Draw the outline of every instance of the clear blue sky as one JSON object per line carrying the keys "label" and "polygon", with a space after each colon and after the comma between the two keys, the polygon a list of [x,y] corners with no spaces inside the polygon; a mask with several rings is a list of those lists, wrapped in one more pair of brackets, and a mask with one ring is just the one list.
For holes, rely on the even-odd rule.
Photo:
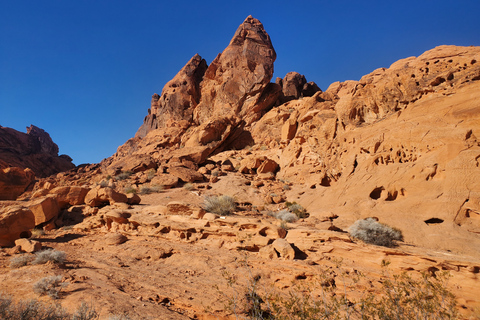
{"label": "clear blue sky", "polygon": [[160,93],[163,87],[195,53],[199,53],[209,63],[226,47],[238,26],[250,14],[261,21],[270,35],[277,54],[274,77],[283,77],[288,71],[296,71],[305,75],[308,81],[314,81],[324,90],[334,81],[357,80],[379,67],[387,67],[398,59],[418,55],[438,45],[480,46],[480,0],[432,1],[427,0],[405,1],[212,1],[40,0],[0,0],[0,125],[10,127],[25,132],[25,127],[33,124],[46,130],[59,146],[60,152],[71,156],[76,164],[98,162],[114,153],[117,147],[133,136],[148,112],[152,93]]}

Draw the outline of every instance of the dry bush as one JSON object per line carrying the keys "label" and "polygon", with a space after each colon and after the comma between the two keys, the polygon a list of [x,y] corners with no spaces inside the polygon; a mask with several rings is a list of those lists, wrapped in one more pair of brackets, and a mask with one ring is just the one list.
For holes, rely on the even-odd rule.
{"label": "dry bush", "polygon": [[301,205],[296,203],[297,202],[288,202],[288,201],[284,204],[287,206],[288,210],[295,214],[299,218],[301,219],[306,218],[308,217],[308,213],[306,211]]}
{"label": "dry bush", "polygon": [[58,251],[54,249],[46,249],[48,250],[43,250],[38,252],[35,254],[36,256],[32,263],[33,264],[44,264],[50,261],[50,262],[57,263],[61,264],[65,262],[66,258],[66,253],[62,251]]}
{"label": "dry bush", "polygon": [[149,186],[141,187],[139,193],[140,194],[144,195],[145,194],[158,193],[162,191],[163,191],[163,186],[157,185],[152,185],[154,186]]}
{"label": "dry bush", "polygon": [[245,261],[244,266],[246,270],[241,277],[227,273],[223,275],[227,282],[227,290],[220,292],[224,298],[226,310],[232,313],[237,319],[278,320],[356,319],[403,320],[417,319],[430,320],[459,319],[454,295],[445,287],[449,276],[448,273],[438,273],[434,276],[427,274],[423,274],[419,277],[414,277],[404,273],[391,277],[385,269],[382,279],[374,292],[359,290],[358,284],[362,281],[372,282],[363,275],[358,273],[348,273],[342,270],[339,265],[333,269],[320,270],[316,278],[293,283],[289,290],[280,291],[259,276],[253,276],[252,268]]}
{"label": "dry bush", "polygon": [[194,184],[190,183],[185,183],[183,186],[184,189],[190,191],[191,191],[195,188]]}
{"label": "dry bush", "polygon": [[402,241],[403,237],[402,232],[399,230],[378,222],[373,218],[366,218],[368,219],[358,220],[349,228],[350,235],[353,237],[368,243],[380,246],[391,247],[396,245],[395,241]]}
{"label": "dry bush", "polygon": [[269,215],[283,221],[288,222],[294,222],[298,220],[298,216],[287,209],[285,209],[275,212],[269,212],[268,215]]}
{"label": "dry bush", "polygon": [[98,319],[98,313],[90,306],[85,306],[84,302],[72,315],[68,314],[59,304],[46,304],[37,300],[32,300],[22,301],[15,303],[10,297],[0,294],[0,319],[5,320],[91,320]]}
{"label": "dry bush", "polygon": [[31,261],[32,263],[33,258],[32,256],[27,254],[22,254],[24,255],[17,256],[10,259],[10,262],[9,267],[13,269],[28,265]]}
{"label": "dry bush", "polygon": [[38,294],[41,295],[47,295],[53,298],[53,299],[57,299],[60,292],[62,288],[66,286],[66,284],[62,282],[62,276],[58,275],[59,276],[53,276],[45,277],[41,279],[33,285],[33,291]]}
{"label": "dry bush", "polygon": [[133,173],[132,171],[124,171],[126,172],[122,172],[116,176],[115,177],[116,180],[119,181],[128,179]]}
{"label": "dry bush", "polygon": [[214,213],[223,216],[232,214],[236,210],[236,206],[234,198],[230,196],[226,195],[222,195],[220,196],[206,196],[204,200],[204,209],[208,212]]}

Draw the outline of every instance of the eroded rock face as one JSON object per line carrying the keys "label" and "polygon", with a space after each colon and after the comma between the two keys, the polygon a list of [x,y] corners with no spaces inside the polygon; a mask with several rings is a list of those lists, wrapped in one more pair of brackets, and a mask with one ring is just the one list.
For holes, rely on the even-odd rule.
{"label": "eroded rock face", "polygon": [[14,200],[24,192],[35,180],[35,175],[33,171],[29,169],[23,169],[16,167],[9,167],[11,168],[0,169],[0,200]]}
{"label": "eroded rock face", "polygon": [[273,75],[273,63],[277,57],[269,36],[260,21],[250,16],[239,26],[227,48],[215,58],[208,68],[201,84],[201,101],[194,111],[194,120],[198,125],[207,122],[212,118],[221,117],[237,116],[242,119],[248,124],[256,120],[262,115],[262,111],[269,106],[262,103],[262,96]]}
{"label": "eroded rock face", "polygon": [[167,126],[171,126],[173,122],[181,120],[192,122],[193,111],[199,102],[200,98],[200,83],[207,68],[207,62],[197,54],[177,73],[177,75],[164,86],[161,95],[155,94],[152,97],[151,107],[148,114],[145,118],[144,123],[139,129],[136,136],[143,137],[149,132],[158,128],[162,128]]}
{"label": "eroded rock face", "polygon": [[43,130],[33,125],[27,128],[27,133],[23,133],[13,129],[5,127],[0,127],[0,168],[13,167],[18,167],[23,169],[28,168],[32,170],[37,177],[46,177],[60,172],[69,170],[75,167],[70,157],[66,155],[58,155],[59,148],[52,140],[49,134]]}

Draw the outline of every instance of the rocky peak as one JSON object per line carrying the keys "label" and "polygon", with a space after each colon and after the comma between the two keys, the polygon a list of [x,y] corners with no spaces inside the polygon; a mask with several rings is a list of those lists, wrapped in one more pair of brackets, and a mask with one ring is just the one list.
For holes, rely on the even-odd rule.
{"label": "rocky peak", "polygon": [[27,135],[33,138],[33,141],[38,142],[36,145],[37,152],[47,154],[54,156],[58,156],[59,149],[57,144],[55,144],[48,133],[42,129],[32,124],[31,126],[26,128],[27,130]]}
{"label": "rocky peak", "polygon": [[171,126],[175,121],[185,120],[191,123],[193,115],[193,111],[199,102],[200,98],[200,83],[207,68],[207,63],[200,55],[196,54],[187,63],[177,74],[177,75],[164,86],[161,95],[155,93],[152,97],[151,106],[142,126],[139,129],[136,134],[137,137],[143,137],[152,130],[164,127],[170,123]]}
{"label": "rocky peak", "polygon": [[194,121],[198,124],[206,123],[210,118],[237,116],[250,123],[258,119],[262,111],[270,105],[262,102],[262,96],[267,88],[272,77],[274,69],[273,64],[276,58],[276,54],[268,34],[259,20],[249,16],[238,28],[226,49],[214,59],[206,71],[204,79],[201,84],[201,100],[194,112]]}

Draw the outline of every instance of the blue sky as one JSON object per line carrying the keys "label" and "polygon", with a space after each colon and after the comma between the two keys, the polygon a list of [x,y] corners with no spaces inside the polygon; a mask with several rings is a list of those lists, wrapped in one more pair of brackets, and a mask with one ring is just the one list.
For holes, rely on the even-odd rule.
{"label": "blue sky", "polygon": [[193,55],[198,53],[210,63],[228,44],[238,26],[250,14],[261,21],[270,35],[277,54],[274,77],[283,77],[287,72],[296,71],[305,75],[308,81],[314,81],[324,90],[334,81],[357,80],[379,67],[387,67],[399,59],[418,55],[438,45],[480,46],[480,0],[434,1],[425,0],[407,1],[215,1],[173,1],[31,0],[0,0],[0,125],[25,132],[25,127],[33,124],[46,130],[59,146],[60,152],[71,156],[76,164],[98,162],[114,153],[118,147],[134,135],[147,113],[152,93],[160,93],[165,83],[170,80]]}

